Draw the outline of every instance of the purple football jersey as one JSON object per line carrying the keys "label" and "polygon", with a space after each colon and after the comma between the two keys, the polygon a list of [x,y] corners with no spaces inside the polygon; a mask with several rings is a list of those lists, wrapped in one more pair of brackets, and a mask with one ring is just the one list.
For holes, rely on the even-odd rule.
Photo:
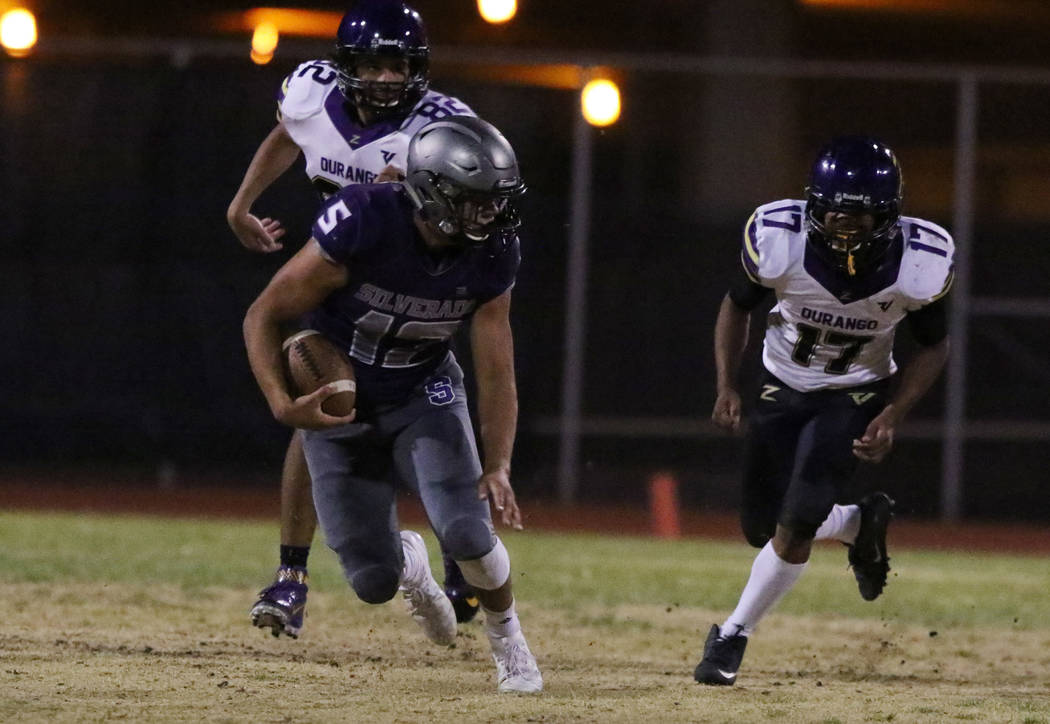
{"label": "purple football jersey", "polygon": [[470,248],[455,252],[454,256],[436,259],[427,250],[413,222],[415,208],[400,183],[346,186],[325,202],[314,225],[312,234],[328,257],[349,269],[348,285],[332,293],[309,317],[309,323],[347,351],[353,363],[358,383],[359,407],[395,403],[407,397],[415,387],[421,384],[448,355],[451,337],[479,306],[503,293],[513,285],[520,258],[518,239],[495,252],[487,248]]}

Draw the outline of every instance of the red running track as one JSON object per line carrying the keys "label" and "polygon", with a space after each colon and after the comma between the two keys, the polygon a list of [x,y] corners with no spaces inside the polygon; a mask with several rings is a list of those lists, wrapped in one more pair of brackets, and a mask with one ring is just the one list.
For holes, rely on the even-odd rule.
{"label": "red running track", "polygon": [[[279,494],[276,478],[239,478],[202,475],[176,484],[158,485],[155,477],[109,471],[45,472],[21,471],[0,475],[0,510],[36,510],[81,511],[169,516],[262,519],[273,519],[275,541],[278,534]],[[966,522],[951,524],[898,517],[890,528],[891,545],[920,548],[1031,554],[1050,554],[1050,530],[1035,524]],[[548,501],[523,501],[521,505],[526,529],[646,536],[655,534],[649,510],[643,506],[585,505],[564,506]],[[682,510],[678,522],[682,537],[743,540],[733,512]],[[403,499],[399,507],[402,520],[413,525],[425,522],[417,499]]]}

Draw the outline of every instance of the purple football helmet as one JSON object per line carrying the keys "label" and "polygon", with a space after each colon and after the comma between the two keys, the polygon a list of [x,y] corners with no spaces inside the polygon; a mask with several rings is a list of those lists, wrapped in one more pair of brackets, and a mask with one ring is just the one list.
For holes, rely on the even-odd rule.
{"label": "purple football helmet", "polygon": [[[427,90],[429,82],[429,48],[425,28],[420,14],[399,0],[358,0],[344,16],[338,28],[334,58],[338,73],[338,86],[347,100],[374,113],[385,114],[408,111]],[[365,58],[392,57],[406,60],[408,67],[407,78],[402,82],[367,81],[359,77],[358,66]]]}
{"label": "purple football helmet", "polygon": [[[865,136],[840,136],[821,149],[813,165],[806,193],[806,211],[809,243],[828,262],[852,276],[876,266],[898,234],[902,199],[902,177],[899,163],[893,151],[878,140]],[[829,227],[826,222],[828,212],[850,215]],[[868,213],[874,220],[870,230],[858,220]]]}

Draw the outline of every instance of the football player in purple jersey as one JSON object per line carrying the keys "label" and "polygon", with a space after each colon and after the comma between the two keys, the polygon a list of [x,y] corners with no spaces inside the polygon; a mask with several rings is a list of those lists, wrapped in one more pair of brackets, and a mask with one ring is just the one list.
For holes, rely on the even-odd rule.
{"label": "football player in purple jersey", "polygon": [[[717,426],[736,430],[742,417],[736,375],[746,343],[751,311],[772,292],[777,302],[768,315],[762,359],[764,368],[750,422],[743,483],[742,526],[748,542],[760,549],[737,606],[722,625],[712,625],[693,678],[706,685],[733,685],[749,637],[765,614],[793,587],[806,566],[814,540],[837,540],[849,546],[848,558],[863,599],[872,601],[882,593],[890,567],[885,538],[894,502],[883,492],[870,493],[856,504],[849,483],[859,461],[879,462],[891,451],[896,427],[937,379],[948,354],[945,306],[953,275],[951,235],[934,223],[901,215],[902,179],[894,151],[869,136],[838,137],[821,150],[813,166],[805,200],[781,200],[759,207],[745,226],[740,272],[721,305],[715,331],[717,394],[712,417]],[[894,332],[904,319],[920,347],[891,393],[890,382],[898,369],[893,358]]]}
{"label": "football player in purple jersey", "polygon": [[[420,15],[399,0],[359,0],[341,20],[333,59],[303,62],[283,81],[278,104],[278,123],[258,149],[227,212],[227,221],[242,244],[248,249],[267,254],[281,249],[285,230],[277,219],[256,217],[250,210],[259,196],[303,154],[308,177],[324,196],[350,184],[399,180],[404,166],[409,141],[414,133],[431,120],[452,115],[473,115],[472,111],[456,99],[429,89],[429,47]],[[283,465],[281,484],[280,564],[273,583],[261,591],[249,614],[254,625],[297,638],[303,623],[308,588],[307,561],[317,522],[299,433],[294,434]],[[477,612],[477,600],[455,563],[445,555],[445,587],[460,621],[469,621]]]}
{"label": "football player in purple jersey", "polygon": [[[520,258],[514,197],[525,190],[511,146],[493,126],[473,116],[457,116],[427,124],[410,142],[405,183],[346,186],[323,205],[308,243],[279,270],[245,316],[244,332],[250,365],[276,419],[301,430],[319,522],[357,597],[369,603],[386,603],[400,590],[411,613],[431,641],[445,646],[456,639],[456,616],[451,604],[431,575],[422,537],[398,528],[395,487],[401,484],[419,495],[437,537],[478,595],[496,667],[498,691],[524,693],[542,690],[542,677],[523,635],[513,600],[509,556],[493,527],[490,500],[504,524],[521,529],[521,516],[509,478],[517,411],[509,306]],[[320,408],[326,389],[293,399],[281,370],[281,326],[302,319],[347,351],[355,370],[358,403],[352,417],[331,417]],[[454,331],[469,321],[484,463],[479,457],[467,406],[463,375],[449,344]]]}

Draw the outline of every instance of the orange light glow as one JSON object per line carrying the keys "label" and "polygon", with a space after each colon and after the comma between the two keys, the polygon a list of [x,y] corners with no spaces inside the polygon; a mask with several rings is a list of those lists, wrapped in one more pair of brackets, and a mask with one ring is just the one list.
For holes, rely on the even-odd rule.
{"label": "orange light glow", "polygon": [[549,64],[529,66],[521,65],[484,65],[452,63],[448,64],[443,63],[442,68],[450,67],[455,68],[458,75],[472,79],[502,84],[511,84],[575,91],[579,90],[587,76],[581,66],[564,64]]}
{"label": "orange light glow", "polygon": [[272,60],[279,41],[279,33],[276,26],[268,22],[263,22],[255,27],[252,38],[250,57],[255,64],[264,65]]}
{"label": "orange light glow", "polygon": [[215,16],[213,23],[217,29],[226,32],[238,32],[251,31],[263,24],[270,24],[282,35],[324,38],[329,39],[335,36],[342,14],[337,12],[293,9],[272,7],[261,7],[241,12],[227,12]]}
{"label": "orange light glow", "polygon": [[261,55],[271,55],[275,51],[279,41],[279,33],[277,27],[271,23],[265,22],[255,26],[252,38],[252,50]]}
{"label": "orange light glow", "polygon": [[506,22],[510,20],[515,16],[517,8],[517,4],[516,0],[477,0],[478,10],[482,18],[487,22],[494,24],[498,24]]}
{"label": "orange light glow", "polygon": [[597,126],[608,126],[617,121],[620,115],[621,109],[620,93],[616,84],[610,80],[604,78],[592,80],[586,84],[581,94],[581,105],[583,114],[588,123]]}
{"label": "orange light glow", "polygon": [[37,42],[38,37],[35,17],[29,10],[22,8],[18,8],[7,11],[0,18],[0,43],[9,54],[15,57],[21,57],[28,55]]}

